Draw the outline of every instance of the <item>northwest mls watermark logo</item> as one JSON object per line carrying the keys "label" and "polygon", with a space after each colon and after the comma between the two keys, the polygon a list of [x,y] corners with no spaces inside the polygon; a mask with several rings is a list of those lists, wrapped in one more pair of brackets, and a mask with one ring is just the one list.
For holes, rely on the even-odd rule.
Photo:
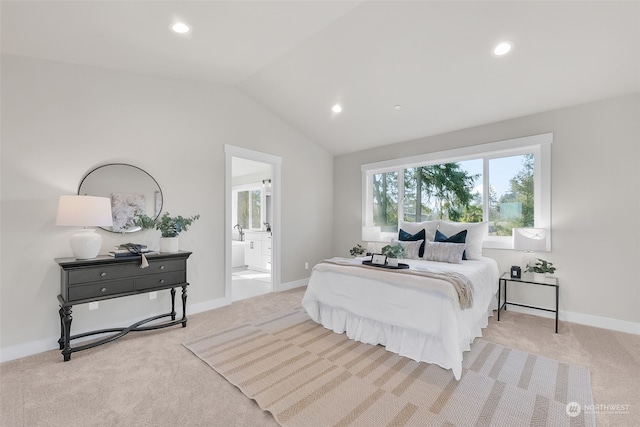
{"label": "northwest mls watermark logo", "polygon": [[575,417],[579,415],[583,412],[586,414],[610,414],[625,415],[629,413],[630,404],[595,404],[581,405],[576,402],[569,402],[565,409],[568,416]]}
{"label": "northwest mls watermark logo", "polygon": [[566,406],[565,410],[566,410],[567,415],[571,417],[575,417],[579,415],[582,411],[581,406],[579,403],[575,402],[569,402]]}

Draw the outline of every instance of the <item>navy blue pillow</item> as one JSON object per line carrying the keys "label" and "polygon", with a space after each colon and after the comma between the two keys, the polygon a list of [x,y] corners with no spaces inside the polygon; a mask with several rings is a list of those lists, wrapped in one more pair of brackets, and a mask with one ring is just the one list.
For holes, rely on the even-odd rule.
{"label": "navy blue pillow", "polygon": [[[448,237],[442,233],[437,229],[434,237],[434,241],[437,242],[460,243],[466,243],[467,230],[464,230],[450,237]],[[464,260],[466,260],[466,249],[463,253],[462,258]]]}
{"label": "navy blue pillow", "polygon": [[[417,233],[413,235],[401,229],[399,231],[398,240],[403,241],[411,241],[426,240],[426,234],[424,229]],[[418,255],[421,259],[424,255],[425,247],[425,242],[423,241],[419,249]]]}

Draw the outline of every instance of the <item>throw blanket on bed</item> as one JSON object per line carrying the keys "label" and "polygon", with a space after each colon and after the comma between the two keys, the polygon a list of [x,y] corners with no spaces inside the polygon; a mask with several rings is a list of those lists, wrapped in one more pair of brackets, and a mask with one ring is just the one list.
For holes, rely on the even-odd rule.
{"label": "throw blanket on bed", "polygon": [[[463,274],[451,271],[433,270],[425,268],[397,269],[387,269],[363,264],[361,259],[335,258],[321,260],[314,268],[320,271],[324,269],[331,269],[326,265],[334,265],[350,267],[362,269],[360,274],[375,279],[380,279],[383,274],[397,274],[435,279],[438,280],[426,280],[420,281],[420,286],[442,292],[445,294],[451,294],[451,287],[455,290],[461,309],[467,309],[472,307],[473,303],[473,286],[470,280]],[[446,287],[441,281],[445,281],[451,285]]]}

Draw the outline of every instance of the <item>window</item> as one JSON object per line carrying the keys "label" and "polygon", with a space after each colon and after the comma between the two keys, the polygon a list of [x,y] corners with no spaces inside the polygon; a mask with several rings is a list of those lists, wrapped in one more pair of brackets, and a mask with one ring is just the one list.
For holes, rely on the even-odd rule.
{"label": "window", "polygon": [[236,203],[232,204],[235,208],[234,216],[236,219],[236,223],[240,225],[243,229],[261,229],[262,203],[262,190],[261,186],[256,188],[248,188],[244,189],[234,188],[231,195],[236,199]]}
{"label": "window", "polygon": [[553,134],[544,134],[459,149],[389,161],[363,165],[363,241],[387,241],[397,236],[399,219],[410,222],[420,222],[439,219],[460,222],[488,222],[489,233],[485,238],[484,247],[511,248],[512,228],[521,227],[550,228],[550,146]]}

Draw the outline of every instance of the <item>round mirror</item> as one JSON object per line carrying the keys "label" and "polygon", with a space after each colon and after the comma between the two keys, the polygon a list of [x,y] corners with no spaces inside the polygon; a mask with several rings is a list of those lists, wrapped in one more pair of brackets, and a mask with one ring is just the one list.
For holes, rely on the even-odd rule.
{"label": "round mirror", "polygon": [[91,171],[82,179],[78,191],[78,195],[85,195],[107,197],[111,199],[113,218],[113,227],[100,227],[104,230],[121,233],[140,231],[140,227],[133,226],[133,221],[137,212],[141,212],[152,218],[157,218],[162,210],[163,200],[162,192],[156,180],[144,170],[128,164],[107,164]]}

